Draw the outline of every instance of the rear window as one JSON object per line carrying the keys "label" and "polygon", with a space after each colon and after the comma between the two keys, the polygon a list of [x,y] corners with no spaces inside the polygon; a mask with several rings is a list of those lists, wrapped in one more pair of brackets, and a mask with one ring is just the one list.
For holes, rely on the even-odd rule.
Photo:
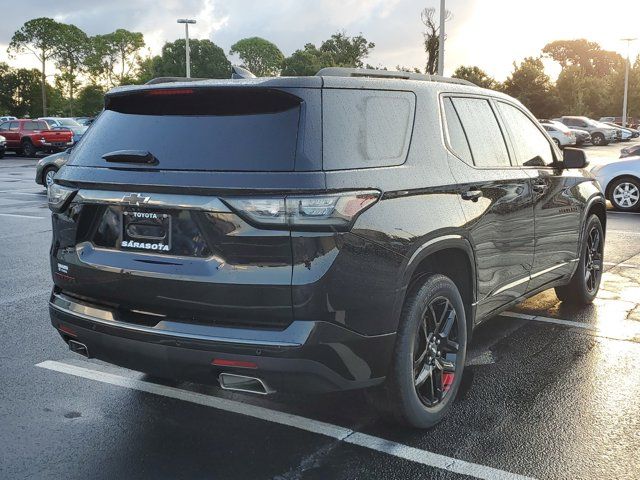
{"label": "rear window", "polygon": [[46,123],[41,121],[25,121],[23,125],[24,130],[44,130],[48,129],[48,127]]}
{"label": "rear window", "polygon": [[[301,99],[281,91],[260,89],[204,88],[182,89],[175,88],[142,91],[107,97],[105,109],[94,122],[76,148],[72,164],[85,166],[122,167],[126,165],[107,162],[101,157],[108,153],[121,150],[149,151],[158,161],[157,165],[142,167],[166,170],[245,171],[290,171],[294,169]],[[136,164],[127,164],[134,169]]]}
{"label": "rear window", "polygon": [[364,168],[399,165],[405,162],[409,148],[413,126],[415,107],[415,96],[412,92],[363,90],[335,90],[328,89],[323,92],[323,165],[325,170],[334,170]]}

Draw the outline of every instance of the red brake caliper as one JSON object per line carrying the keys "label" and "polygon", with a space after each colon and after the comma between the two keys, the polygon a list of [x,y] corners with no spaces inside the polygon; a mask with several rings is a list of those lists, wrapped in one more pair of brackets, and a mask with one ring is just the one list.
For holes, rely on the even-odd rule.
{"label": "red brake caliper", "polygon": [[448,372],[443,372],[442,376],[443,392],[447,392],[450,388],[453,383],[454,379],[454,373]]}

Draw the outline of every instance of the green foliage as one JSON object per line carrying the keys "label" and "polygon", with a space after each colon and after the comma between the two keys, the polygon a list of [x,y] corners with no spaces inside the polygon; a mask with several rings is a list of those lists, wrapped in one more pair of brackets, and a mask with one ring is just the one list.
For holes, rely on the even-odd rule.
{"label": "green foliage", "polygon": [[59,32],[61,28],[61,24],[50,18],[42,17],[26,21],[21,28],[14,33],[8,48],[8,53],[12,56],[29,52],[36,56],[42,65],[40,73],[42,115],[47,115],[46,62],[53,57],[59,44]]}
{"label": "green foliage", "polygon": [[60,72],[56,77],[56,83],[58,87],[69,100],[68,110],[70,115],[74,116],[74,102],[75,92],[80,84],[78,77],[79,73],[85,70],[84,65],[85,59],[89,52],[89,38],[83,31],[74,25],[60,24],[58,28],[58,34],[53,56],[56,66]]}
{"label": "green foliage", "polygon": [[77,102],[77,109],[76,116],[95,116],[104,108],[104,97],[105,91],[99,85],[87,85],[79,91]]}
{"label": "green foliage", "polygon": [[495,89],[499,89],[500,85],[498,82],[477,66],[460,66],[455,71],[451,77],[467,80],[482,88]]}
{"label": "green foliage", "polygon": [[233,55],[237,54],[243,62],[243,66],[248,69],[257,76],[276,76],[280,71],[284,56],[275,44],[259,37],[252,37],[243,39],[235,43],[231,48],[229,54]]}
{"label": "green foliage", "polygon": [[[231,72],[231,64],[222,49],[209,40],[195,40],[190,40],[190,52],[191,76],[197,78],[230,78]],[[185,55],[185,39],[180,39],[165,44],[162,49],[162,55],[141,61],[141,74],[147,77],[174,76],[184,77],[186,72]]]}
{"label": "green foliage", "polygon": [[550,117],[557,115],[559,103],[556,90],[549,77],[544,71],[544,65],[540,58],[527,57],[519,65],[514,62],[514,70],[511,75],[507,78],[503,85],[504,92],[520,100],[537,118]]}
{"label": "green foliage", "polygon": [[140,61],[139,52],[145,45],[142,33],[129,31],[124,29],[119,29],[109,34],[93,36],[89,43],[89,52],[86,59],[86,67],[94,82],[103,84],[108,87],[125,84],[128,79],[137,74],[136,70]]}
{"label": "green foliage", "polygon": [[354,37],[348,37],[344,31],[333,34],[328,40],[322,43],[320,47],[320,52],[329,53],[331,56],[335,65],[342,67],[357,67],[359,68],[363,66],[363,60],[368,56],[370,52],[375,46],[374,42],[370,42],[360,34]]}
{"label": "green foliage", "polygon": [[286,76],[310,76],[315,75],[321,68],[336,66],[333,56],[328,52],[322,52],[314,45],[308,42],[302,50],[297,50],[289,57],[284,60],[282,68],[281,75]]}
{"label": "green foliage", "polygon": [[286,58],[283,63],[281,74],[285,76],[297,76],[314,75],[321,69],[327,67],[362,67],[364,60],[375,46],[374,42],[369,42],[361,35],[350,37],[344,32],[339,32],[334,34],[318,48],[311,43],[307,43],[302,50],[296,50],[291,56]]}

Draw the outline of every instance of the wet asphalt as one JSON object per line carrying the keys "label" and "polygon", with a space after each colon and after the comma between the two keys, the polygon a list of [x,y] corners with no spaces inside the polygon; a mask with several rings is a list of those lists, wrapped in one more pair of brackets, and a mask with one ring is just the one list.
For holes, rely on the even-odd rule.
{"label": "wet asphalt", "polygon": [[[48,322],[47,301],[51,284],[47,257],[51,227],[43,189],[33,182],[35,160],[6,156],[0,163],[0,293],[0,479],[74,479],[153,478],[218,479],[406,479],[509,478],[511,474],[542,479],[640,479],[640,215],[608,213],[604,284],[593,307],[573,310],[561,304],[551,290],[538,295],[476,329],[470,346],[462,390],[448,418],[430,431],[407,430],[390,424],[367,405],[361,392],[315,396],[274,396],[264,398],[226,392],[211,386],[171,383],[83,358],[70,352]],[[36,367],[39,363],[50,360],[152,385],[175,387],[174,392],[205,393],[209,398],[234,400],[335,425],[389,441],[376,450],[324,435],[183,400]],[[468,470],[469,476],[429,466],[430,462],[405,460],[401,446],[415,447],[419,459],[435,453],[447,456],[452,465],[457,459],[497,470]],[[612,145],[593,153],[596,161],[604,161],[622,147]]]}

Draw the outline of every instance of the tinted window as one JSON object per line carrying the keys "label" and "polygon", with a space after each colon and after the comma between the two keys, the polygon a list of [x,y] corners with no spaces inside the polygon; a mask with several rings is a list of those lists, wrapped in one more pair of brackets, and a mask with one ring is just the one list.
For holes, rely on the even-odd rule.
{"label": "tinted window", "polygon": [[325,170],[334,170],[399,165],[405,162],[412,134],[415,105],[415,95],[410,92],[397,92],[366,90],[324,90],[323,95],[323,164]]}
{"label": "tinted window", "polygon": [[0,124],[0,130],[8,130],[10,125],[9,122],[5,122]]}
{"label": "tinted window", "polygon": [[498,107],[503,117],[509,135],[511,139],[517,163],[521,165],[528,166],[544,166],[553,163],[554,159],[551,146],[547,139],[530,118],[517,108],[511,105],[502,102],[498,102]]}
{"label": "tinted window", "polygon": [[466,136],[457,113],[450,98],[445,98],[444,103],[447,129],[450,145],[456,155],[470,165],[473,165],[473,159]]}
{"label": "tinted window", "polygon": [[221,89],[189,89],[175,90],[169,94],[145,90],[108,99],[107,107],[96,119],[75,148],[72,165],[111,167],[115,165],[102,159],[102,155],[119,150],[139,150],[151,152],[158,160],[157,169],[227,171],[292,171],[294,167],[300,110],[300,98],[280,92],[252,89]]}
{"label": "tinted window", "polygon": [[484,99],[459,97],[451,99],[462,124],[468,140],[475,165],[482,167],[500,167],[511,166],[507,149],[503,136],[496,118],[488,101]]}
{"label": "tinted window", "polygon": [[23,125],[24,130],[38,130],[47,129],[46,123],[44,122],[32,121],[25,121]]}
{"label": "tinted window", "polygon": [[15,131],[19,130],[19,122],[15,121],[16,122],[10,122],[9,127],[10,130],[15,130]]}

